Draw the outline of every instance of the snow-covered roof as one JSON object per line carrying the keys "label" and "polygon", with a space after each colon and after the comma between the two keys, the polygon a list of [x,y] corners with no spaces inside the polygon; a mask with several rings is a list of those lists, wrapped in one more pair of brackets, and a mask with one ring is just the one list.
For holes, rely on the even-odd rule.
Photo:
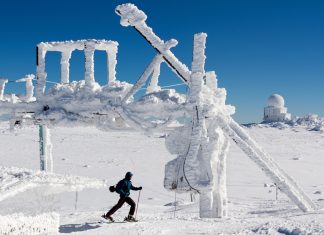
{"label": "snow-covered roof", "polygon": [[285,102],[283,97],[281,95],[277,94],[273,94],[268,98],[267,102],[267,106],[279,107],[283,107],[285,106]]}

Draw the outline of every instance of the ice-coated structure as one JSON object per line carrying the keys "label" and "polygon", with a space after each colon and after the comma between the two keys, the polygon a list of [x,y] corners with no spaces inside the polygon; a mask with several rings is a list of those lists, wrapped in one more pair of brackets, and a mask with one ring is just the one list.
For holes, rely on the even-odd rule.
{"label": "ice-coated structure", "polygon": [[0,101],[4,99],[4,94],[5,86],[8,81],[8,79],[6,79],[0,78]]}
{"label": "ice-coated structure", "polygon": [[264,122],[282,122],[291,120],[291,114],[287,112],[287,108],[285,107],[285,103],[284,99],[281,95],[275,94],[274,94],[270,96],[267,101],[267,105],[264,109]]}
{"label": "ice-coated structure", "polygon": [[[165,165],[164,188],[180,193],[199,193],[200,217],[206,218],[223,217],[227,215],[226,160],[230,139],[234,141],[250,159],[254,161],[277,186],[303,211],[309,211],[317,209],[314,204],[290,176],[286,174],[260,146],[252,140],[243,128],[230,117],[235,111],[233,106],[226,104],[226,90],[217,86],[217,80],[215,71],[205,71],[205,51],[207,34],[199,33],[194,35],[193,51],[191,70],[185,65],[171,52],[171,48],[176,46],[178,42],[173,39],[166,41],[161,40],[146,23],[147,16],[133,4],[123,4],[116,7],[116,12],[121,18],[121,25],[125,26],[131,26],[147,40],[157,53],[135,84],[118,81],[115,76],[117,42],[102,40],[83,40],[77,41],[40,43],[37,47],[37,66],[36,101],[30,102],[20,99],[15,103],[8,101],[0,101],[0,111],[6,111],[11,114],[13,122],[35,124],[40,126],[40,146],[41,170],[51,171],[51,146],[49,128],[58,125],[93,125],[105,130],[118,130],[130,128],[139,130],[146,133],[157,132],[166,132],[166,146],[170,153],[175,155],[175,159]],[[58,51],[62,52],[61,63],[61,82],[45,92],[46,79],[45,62],[45,56],[48,51]],[[174,90],[161,88],[158,83],[161,62],[166,63],[169,67],[188,87],[188,94],[179,94]],[[96,49],[107,51],[109,72],[107,85],[101,86],[95,82],[94,73],[94,60],[93,56]],[[74,49],[84,50],[85,56],[85,79],[80,81],[69,81],[69,60]],[[152,74],[151,80],[145,94],[136,100],[133,95],[146,84]],[[168,124],[185,117],[190,120],[178,128]],[[29,116],[27,123],[26,112]]]}

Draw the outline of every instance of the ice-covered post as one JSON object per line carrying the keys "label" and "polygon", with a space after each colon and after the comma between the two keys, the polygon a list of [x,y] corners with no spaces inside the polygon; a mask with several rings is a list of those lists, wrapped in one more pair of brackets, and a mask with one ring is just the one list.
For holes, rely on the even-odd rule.
{"label": "ice-covered post", "polygon": [[47,171],[52,172],[53,170],[52,148],[52,145],[50,139],[50,132],[49,128],[44,125],[40,125],[39,128],[39,132],[40,152],[40,170],[43,171]]}
{"label": "ice-covered post", "polygon": [[215,125],[210,125],[208,129],[208,138],[209,140],[208,149],[210,152],[206,155],[210,155],[209,160],[211,161],[212,179],[212,206],[211,217],[217,217],[221,218],[227,216],[227,198],[226,175],[226,160],[228,151],[230,144],[227,137],[224,133],[221,128],[218,127],[216,122]]}
{"label": "ice-covered post", "polygon": [[95,42],[91,41],[86,41],[84,46],[85,62],[85,85],[90,87],[94,84],[95,80],[94,75],[94,58],[95,46]]}
{"label": "ice-covered post", "polygon": [[118,45],[116,44],[110,44],[106,51],[107,55],[107,60],[108,80],[108,84],[113,83],[116,79],[116,70],[117,60],[116,58],[118,50]]}
{"label": "ice-covered post", "polygon": [[34,93],[33,79],[35,78],[35,75],[31,74],[27,75],[26,75],[25,79],[26,83],[26,102],[31,101],[33,97]]}
{"label": "ice-covered post", "polygon": [[206,84],[211,90],[216,91],[217,87],[217,76],[215,72],[216,71],[208,71],[210,72],[206,72],[205,80],[206,78]]}
{"label": "ice-covered post", "polygon": [[5,86],[8,81],[7,79],[0,78],[0,101],[3,100],[4,96],[4,94]]}
{"label": "ice-covered post", "polygon": [[158,79],[160,75],[160,69],[161,63],[154,65],[154,68],[150,82],[148,88],[147,86],[146,94],[159,91],[162,89],[158,86]]}
{"label": "ice-covered post", "polygon": [[61,53],[61,62],[60,60],[61,68],[61,82],[62,84],[66,84],[69,83],[69,73],[70,61],[69,63],[72,54],[72,50],[63,50]]}
{"label": "ice-covered post", "polygon": [[47,75],[45,71],[45,58],[47,50],[44,48],[44,44],[42,43],[40,43],[36,48],[36,59],[37,71],[36,76],[37,80],[36,89],[36,97],[38,101],[43,95],[44,95],[46,83],[46,79]]}
{"label": "ice-covered post", "polygon": [[[191,170],[192,172],[196,171],[196,174],[191,174],[197,179],[192,179],[192,181],[197,180],[200,174],[199,169],[199,163],[197,158],[199,153],[198,152],[206,133],[205,118],[203,114],[203,104],[201,98],[201,93],[204,82],[205,68],[204,70],[205,60],[205,46],[207,34],[203,33],[194,35],[193,57],[192,66],[190,80],[190,98],[189,102],[193,105],[193,124],[190,145],[186,161],[186,165],[187,171]],[[208,218],[212,217],[211,213],[212,209],[212,193],[210,189],[201,189],[199,194],[200,198],[200,218]],[[187,165],[191,165],[189,169]],[[191,164],[195,162],[197,164]]]}
{"label": "ice-covered post", "polygon": [[26,91],[25,102],[29,102],[33,100],[34,90],[33,79],[34,81],[35,75],[33,74],[29,74],[27,75],[23,78],[16,81],[17,82],[26,82]]}

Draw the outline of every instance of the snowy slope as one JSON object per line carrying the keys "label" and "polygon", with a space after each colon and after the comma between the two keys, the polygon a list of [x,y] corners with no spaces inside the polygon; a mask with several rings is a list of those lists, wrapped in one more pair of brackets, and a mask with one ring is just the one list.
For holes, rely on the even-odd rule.
{"label": "snowy slope", "polygon": [[[134,172],[133,185],[143,185],[138,217],[142,221],[134,223],[99,224],[100,216],[116,202],[118,195],[110,193],[107,189],[88,189],[78,192],[66,192],[57,187],[42,186],[3,200],[0,205],[0,215],[19,213],[34,215],[42,213],[55,212],[60,214],[60,233],[103,234],[241,234],[324,234],[324,211],[304,214],[279,192],[279,199],[275,201],[275,187],[270,187],[273,183],[232,142],[228,159],[229,219],[199,219],[198,204],[190,202],[189,194],[176,195],[178,201],[176,209],[173,205],[175,194],[163,189],[164,164],[175,158],[165,149],[163,136],[157,134],[149,138],[139,133],[130,131],[118,132],[104,132],[88,127],[78,127],[76,128],[56,128],[52,130],[54,173],[76,175],[107,180],[112,186],[129,170]],[[299,126],[281,128],[274,128],[267,125],[258,125],[246,129],[251,135],[279,164],[288,173],[293,177],[320,208],[324,208],[324,134],[320,131],[309,131]],[[25,168],[37,170],[39,166],[38,155],[38,128],[25,128],[14,133],[8,131],[8,125],[0,123],[0,166]],[[127,213],[128,206],[125,206],[113,216],[120,222]],[[132,192],[132,198],[137,201],[138,192]]]}

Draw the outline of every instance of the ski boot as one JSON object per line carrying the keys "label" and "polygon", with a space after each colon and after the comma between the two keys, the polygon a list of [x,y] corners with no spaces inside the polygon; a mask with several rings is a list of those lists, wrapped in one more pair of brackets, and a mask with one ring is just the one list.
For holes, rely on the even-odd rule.
{"label": "ski boot", "polygon": [[111,222],[115,222],[115,220],[110,216],[108,216],[105,214],[101,216],[103,218],[110,221]]}
{"label": "ski boot", "polygon": [[132,215],[127,215],[129,216],[125,217],[124,221],[131,222],[137,222],[139,221],[135,219]]}

